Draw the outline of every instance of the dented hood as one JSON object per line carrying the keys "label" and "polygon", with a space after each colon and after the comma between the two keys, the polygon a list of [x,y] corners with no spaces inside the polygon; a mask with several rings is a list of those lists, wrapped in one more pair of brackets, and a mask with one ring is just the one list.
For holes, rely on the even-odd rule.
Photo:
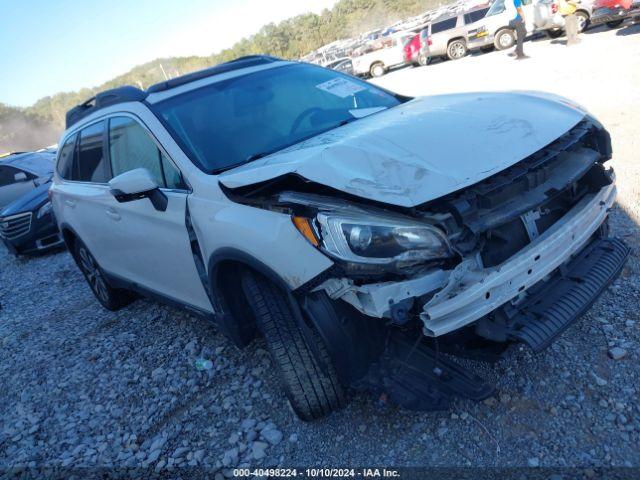
{"label": "dented hood", "polygon": [[550,143],[576,125],[585,115],[585,111],[563,98],[536,92],[510,93],[469,93],[418,98],[322,134],[264,158],[220,174],[219,181],[225,186],[232,189],[267,181],[286,174],[296,174],[308,180],[363,198],[405,207],[415,206],[475,183],[521,160]]}

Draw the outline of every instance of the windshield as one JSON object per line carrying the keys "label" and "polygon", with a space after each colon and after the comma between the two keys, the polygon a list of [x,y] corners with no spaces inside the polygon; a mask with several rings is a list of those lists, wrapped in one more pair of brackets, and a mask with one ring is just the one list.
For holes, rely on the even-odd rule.
{"label": "windshield", "polygon": [[330,70],[307,64],[290,64],[218,82],[199,89],[181,94],[156,104],[154,108],[173,136],[199,168],[210,173],[219,172],[272,153],[334,128],[401,103],[395,96],[364,81]]}

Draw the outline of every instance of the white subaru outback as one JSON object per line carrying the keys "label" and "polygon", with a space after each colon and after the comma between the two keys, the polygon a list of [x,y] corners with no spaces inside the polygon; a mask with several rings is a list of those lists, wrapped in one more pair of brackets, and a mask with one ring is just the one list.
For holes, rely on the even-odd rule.
{"label": "white subaru outback", "polygon": [[211,320],[239,347],[261,334],[265,337],[292,409],[303,419],[319,418],[344,404],[346,387],[383,394],[407,409],[444,409],[455,396],[480,400],[494,393],[494,387],[453,360],[451,354],[492,360],[515,342],[523,342],[537,352],[548,345],[589,307],[620,271],[629,252],[624,243],[608,235],[606,219],[616,196],[613,171],[603,166],[612,154],[609,133],[583,108],[565,99],[536,92],[454,94],[421,98],[403,97],[339,72],[264,56],[251,56],[155,85],[145,91],[128,86],[105,92],[68,112],[50,195],[65,241],[99,302],[111,311],[125,306],[142,293]]}

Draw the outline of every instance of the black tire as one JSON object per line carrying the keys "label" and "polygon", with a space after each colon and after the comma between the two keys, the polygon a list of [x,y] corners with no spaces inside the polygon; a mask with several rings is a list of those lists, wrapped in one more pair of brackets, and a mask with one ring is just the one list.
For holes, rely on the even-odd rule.
{"label": "black tire", "polygon": [[418,57],[418,65],[421,66],[427,66],[429,63],[429,57],[428,57],[424,54],[420,53]]}
{"label": "black tire", "polygon": [[546,34],[549,38],[554,39],[558,38],[564,35],[565,33],[563,29],[549,29],[545,31]]}
{"label": "black tire", "polygon": [[[516,44],[516,35],[514,31],[510,29],[503,29],[496,33],[495,37],[494,44],[497,50],[504,50],[508,49],[512,47]],[[508,41],[506,40],[511,39]]]}
{"label": "black tire", "polygon": [[624,19],[619,19],[621,20],[609,21],[611,22],[606,22],[607,27],[611,28],[611,29],[619,27],[624,21]]}
{"label": "black tire", "polygon": [[131,292],[127,290],[113,288],[108,282],[103,271],[89,250],[80,240],[76,240],[73,255],[76,263],[83,274],[94,295],[103,307],[114,312],[132,303],[135,299],[135,295]]}
{"label": "black tire", "polygon": [[304,422],[320,418],[342,407],[345,403],[344,392],[326,349],[318,333],[311,330],[322,362],[327,368],[327,373],[323,372],[313,353],[306,343],[286,294],[279,288],[265,278],[247,271],[242,275],[242,287],[253,311],[258,325],[264,336],[274,362],[279,373],[281,384],[294,411]]}
{"label": "black tire", "polygon": [[578,19],[578,32],[580,33],[584,31],[589,27],[590,21],[590,17],[588,13],[583,11],[577,11],[575,14]]}
{"label": "black tire", "polygon": [[455,60],[460,59],[467,55],[467,48],[466,43],[463,39],[458,39],[450,42],[447,48],[447,57],[451,60]]}
{"label": "black tire", "polygon": [[385,70],[384,66],[381,62],[377,62],[370,66],[370,76],[373,78],[377,78],[382,76],[385,74]]}

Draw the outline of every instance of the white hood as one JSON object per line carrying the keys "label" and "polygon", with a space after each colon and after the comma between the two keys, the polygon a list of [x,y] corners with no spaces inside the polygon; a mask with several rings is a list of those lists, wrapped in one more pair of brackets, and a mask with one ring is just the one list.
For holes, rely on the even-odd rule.
{"label": "white hood", "polygon": [[219,179],[222,184],[232,189],[265,181],[290,173],[296,174],[306,179],[359,197],[404,207],[413,207],[477,182],[512,165],[544,147],[576,125],[586,112],[563,98],[541,93],[517,93],[473,93],[423,97],[345,125],[279,152],[221,174]]}

